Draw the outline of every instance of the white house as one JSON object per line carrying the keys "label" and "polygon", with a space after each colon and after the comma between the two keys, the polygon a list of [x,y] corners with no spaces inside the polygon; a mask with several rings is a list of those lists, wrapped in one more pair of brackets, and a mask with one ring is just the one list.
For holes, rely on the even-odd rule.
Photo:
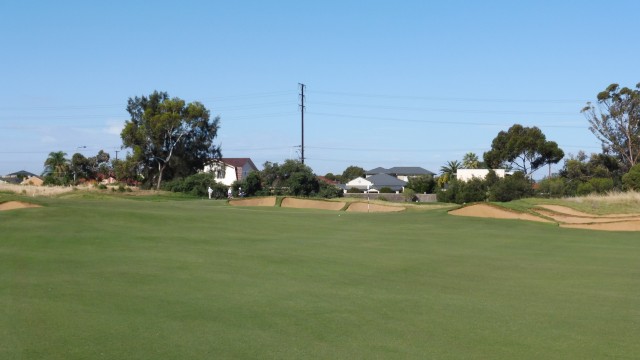
{"label": "white house", "polygon": [[381,173],[369,176],[366,178],[359,177],[348,182],[345,186],[346,189],[355,188],[362,190],[366,190],[378,192],[381,188],[387,187],[394,191],[403,191],[405,185],[406,187],[407,182],[399,179],[387,174]]}
{"label": "white house", "polygon": [[371,187],[373,184],[372,182],[366,179],[361,177],[358,177],[346,183],[345,186],[348,189],[352,188],[356,188],[361,190],[365,190]]}
{"label": "white house", "polygon": [[257,168],[250,158],[223,158],[214,160],[205,166],[203,172],[212,172],[215,176],[216,182],[221,183],[227,186],[231,185],[236,181],[240,181],[246,177],[250,172],[259,170]]}
{"label": "white house", "polygon": [[[470,180],[474,178],[478,178],[484,180],[491,169],[458,169],[455,175],[457,180],[463,181],[465,182]],[[513,172],[502,169],[493,169],[493,170],[499,178],[503,178],[507,175],[512,175]]]}

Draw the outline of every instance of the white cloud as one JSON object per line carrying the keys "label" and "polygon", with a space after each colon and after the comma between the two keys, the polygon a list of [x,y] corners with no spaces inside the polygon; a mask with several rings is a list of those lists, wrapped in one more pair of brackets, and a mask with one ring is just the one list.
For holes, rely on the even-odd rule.
{"label": "white cloud", "polygon": [[103,131],[108,134],[113,135],[120,135],[124,127],[124,122],[121,120],[107,120],[107,125],[104,129]]}

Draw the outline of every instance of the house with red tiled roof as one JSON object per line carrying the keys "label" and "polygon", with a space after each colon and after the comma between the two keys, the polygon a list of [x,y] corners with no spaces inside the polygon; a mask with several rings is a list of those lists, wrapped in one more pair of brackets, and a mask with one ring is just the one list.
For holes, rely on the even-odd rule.
{"label": "house with red tiled roof", "polygon": [[250,172],[259,170],[258,169],[250,158],[220,158],[212,161],[204,167],[204,172],[209,172],[213,173],[217,182],[229,186],[234,182],[243,180]]}

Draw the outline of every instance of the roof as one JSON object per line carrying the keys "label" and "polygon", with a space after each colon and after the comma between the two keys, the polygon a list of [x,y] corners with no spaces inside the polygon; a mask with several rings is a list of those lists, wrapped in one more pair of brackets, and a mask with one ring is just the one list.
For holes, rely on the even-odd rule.
{"label": "roof", "polygon": [[435,173],[420,167],[394,167],[387,169],[380,167],[376,168],[365,172],[366,175],[385,174],[396,175],[396,176],[401,175],[409,176],[426,175],[435,175]]}
{"label": "roof", "polygon": [[250,158],[221,158],[214,161],[217,161],[222,162],[233,167],[238,168],[244,167],[246,164],[250,164],[248,165],[255,170],[257,170],[257,168]]}
{"label": "roof", "polygon": [[329,179],[324,176],[317,176],[317,179],[326,183],[330,185],[338,185],[339,183],[339,181]]}
{"label": "roof", "polygon": [[435,173],[420,167],[395,167],[388,169],[390,173],[392,173],[398,175],[409,175],[413,176],[418,175],[435,175]]}
{"label": "roof", "polygon": [[37,175],[30,172],[23,170],[22,170],[9,174],[7,174],[6,177],[17,177],[19,176],[24,177],[33,176],[37,176]]}
{"label": "roof", "polygon": [[408,183],[404,181],[387,174],[381,173],[375,175],[369,176],[366,180],[370,181],[376,187],[403,187]]}
{"label": "roof", "polygon": [[383,173],[389,173],[387,169],[380,167],[378,167],[376,168],[365,172],[365,175],[373,175]]}

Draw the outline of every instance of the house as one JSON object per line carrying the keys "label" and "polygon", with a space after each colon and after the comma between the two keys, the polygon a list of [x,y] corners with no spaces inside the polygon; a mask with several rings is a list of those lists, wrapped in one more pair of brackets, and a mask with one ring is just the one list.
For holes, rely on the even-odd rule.
{"label": "house", "polygon": [[[457,180],[463,181],[465,182],[475,178],[483,179],[484,180],[491,169],[458,169],[455,175]],[[508,175],[512,175],[513,172],[502,169],[493,169],[493,170],[499,178],[503,178]]]}
{"label": "house", "polygon": [[246,177],[250,172],[259,170],[257,168],[250,158],[220,158],[212,161],[204,167],[204,172],[212,172],[215,176],[216,182],[221,183],[227,186],[231,185],[236,181],[240,181]]}
{"label": "house", "polygon": [[389,188],[394,191],[403,191],[404,187],[407,183],[407,182],[387,174],[381,173],[369,176],[365,178],[359,177],[348,182],[345,186],[346,189],[356,188],[360,190],[367,191],[372,191],[379,192],[383,188]]}
{"label": "house", "polygon": [[420,167],[393,167],[388,169],[380,167],[364,172],[367,177],[379,174],[386,174],[406,182],[412,177],[424,175],[430,175],[434,177],[435,173]]}

